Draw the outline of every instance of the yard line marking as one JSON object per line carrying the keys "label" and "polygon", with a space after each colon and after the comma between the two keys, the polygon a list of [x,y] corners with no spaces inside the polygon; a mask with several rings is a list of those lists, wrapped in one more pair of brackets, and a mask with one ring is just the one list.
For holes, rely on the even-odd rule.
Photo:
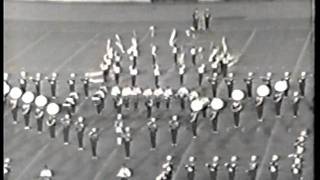
{"label": "yard line marking", "polygon": [[[262,159],[260,168],[258,170],[256,179],[259,180],[262,174],[264,164],[265,165],[266,165],[267,157],[271,148],[271,143],[274,135],[276,131],[275,130],[277,126],[278,128],[279,120],[276,120],[276,121],[273,126],[272,129],[269,139],[267,143],[266,149]],[[310,31],[307,37],[297,60],[296,66],[294,72],[298,71],[297,70],[299,66],[300,68],[299,64],[302,62],[303,56],[308,46],[313,31]],[[297,73],[293,73],[295,74]]]}
{"label": "yard line marking", "polygon": [[74,57],[75,57],[90,45],[100,34],[101,33],[97,33],[82,46],[70,56],[62,63],[55,69],[54,68],[53,72],[59,72],[67,63],[72,62],[73,59],[74,61]]}
{"label": "yard line marking", "polygon": [[306,51],[312,36],[313,32],[313,30],[309,32],[307,37],[305,41],[301,51],[300,52],[299,56],[297,60],[296,65],[293,72],[293,78],[291,79],[296,79],[296,76],[299,74],[297,74],[300,67],[302,66],[304,55]]}
{"label": "yard line marking", "polygon": [[103,169],[107,169],[108,165],[109,167],[110,162],[109,162],[114,155],[116,154],[117,150],[117,148],[114,148],[110,154],[108,155],[106,160],[104,160],[104,164],[103,162],[102,167],[97,173],[94,177],[93,180],[97,180],[101,178],[100,177],[104,171],[103,170]]}
{"label": "yard line marking", "polygon": [[49,36],[52,32],[48,31],[50,32],[47,32],[43,34],[35,41],[34,41],[27,45],[27,47],[26,47],[13,57],[9,58],[5,63],[5,65],[7,65],[11,63],[18,58],[31,49],[36,45]]}
{"label": "yard line marking", "polygon": [[34,164],[39,156],[48,148],[49,144],[48,143],[43,147],[42,147],[40,151],[36,154],[30,162],[30,163],[27,164],[23,170],[21,174],[20,172],[20,174],[17,178],[17,180],[21,179],[21,176],[25,174],[28,169]]}
{"label": "yard line marking", "polygon": [[240,52],[238,56],[235,61],[229,64],[228,67],[230,67],[239,62],[239,60],[243,55],[244,53],[247,49],[251,43],[257,31],[256,27],[252,32],[250,36],[243,47],[240,51]]}

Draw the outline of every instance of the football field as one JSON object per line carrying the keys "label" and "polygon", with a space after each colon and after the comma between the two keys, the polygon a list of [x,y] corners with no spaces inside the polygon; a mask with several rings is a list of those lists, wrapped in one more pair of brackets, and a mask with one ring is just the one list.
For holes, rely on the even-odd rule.
{"label": "football field", "polygon": [[[150,151],[149,132],[147,126],[146,109],[141,101],[139,111],[124,109],[125,123],[132,128],[133,139],[131,148],[132,157],[125,161],[123,148],[116,146],[113,121],[117,118],[110,96],[102,115],[97,115],[94,107],[90,99],[84,99],[81,80],[77,80],[77,90],[81,96],[76,116],[85,116],[87,124],[84,151],[77,151],[76,134],[73,127],[71,133],[71,144],[67,146],[63,145],[61,124],[58,125],[58,135],[54,140],[50,140],[48,130],[41,134],[36,133],[36,122],[31,114],[31,131],[24,130],[23,117],[19,113],[19,125],[12,125],[12,117],[8,106],[4,106],[4,157],[12,157],[12,172],[9,180],[19,180],[36,179],[43,165],[47,164],[55,173],[54,180],[107,180],[116,179],[116,174],[123,163],[134,170],[132,180],[152,180],[160,173],[161,165],[168,153],[174,155],[175,169],[174,180],[186,179],[185,163],[191,155],[196,156],[196,180],[209,179],[209,173],[204,164],[210,161],[215,154],[221,157],[221,164],[218,180],[228,180],[227,172],[222,164],[228,161],[233,154],[240,157],[236,180],[248,179],[246,172],[251,154],[259,155],[260,165],[256,180],[269,180],[268,164],[273,154],[280,155],[279,180],[291,180],[290,166],[293,161],[286,156],[294,151],[293,143],[301,130],[308,128],[311,132],[306,144],[304,180],[313,180],[313,152],[314,40],[314,28],[311,19],[311,2],[304,2],[232,3],[171,5],[93,4],[75,4],[74,9],[72,4],[5,2],[4,34],[4,71],[10,73],[9,83],[17,86],[19,71],[24,70],[32,74],[39,72],[49,75],[53,72],[59,73],[58,82],[57,102],[62,103],[68,92],[67,80],[73,71],[82,76],[85,72],[98,71],[105,51],[107,39],[119,33],[126,48],[130,46],[133,29],[136,33],[141,51],[138,60],[139,73],[136,84],[144,88],[154,86],[150,43],[158,45],[158,62],[161,70],[160,87],[170,86],[175,88],[179,87],[179,77],[173,63],[172,54],[168,42],[172,29],[176,27],[178,34],[178,43],[189,49],[193,44],[203,46],[206,58],[211,42],[219,46],[222,37],[226,36],[231,52],[239,58],[239,62],[229,69],[235,74],[235,88],[246,89],[243,80],[249,71],[255,72],[254,89],[263,82],[258,78],[269,71],[274,73],[273,83],[283,77],[285,71],[293,72],[289,97],[284,100],[282,118],[276,118],[272,97],[266,99],[265,122],[258,122],[253,98],[244,100],[245,107],[241,116],[241,128],[233,129],[233,119],[224,81],[218,87],[218,96],[228,103],[219,116],[219,134],[212,134],[209,120],[200,116],[198,129],[199,135],[197,139],[193,139],[189,123],[190,115],[189,110],[181,111],[176,101],[168,111],[164,106],[154,110],[154,116],[158,118],[158,145],[156,151]],[[184,31],[191,26],[191,14],[195,7],[203,8],[208,7],[213,11],[212,30],[209,32],[197,33],[195,39],[187,38]],[[187,70],[185,77],[186,87],[197,90],[203,96],[211,96],[211,89],[207,81],[199,88],[197,70],[192,65],[190,55],[186,55]],[[300,104],[300,115],[296,118],[292,118],[292,92],[298,90],[297,79],[302,71],[308,72],[305,97]],[[173,114],[179,114],[183,125],[179,131],[177,148],[171,145],[168,121]],[[87,134],[90,127],[98,127],[102,130],[98,145],[98,160],[91,159],[90,145]],[[123,72],[120,79],[120,86],[130,86],[129,64],[128,57],[123,57],[122,62]],[[44,95],[50,96],[48,81],[43,80],[42,86]],[[147,29],[153,24],[156,28],[156,36],[152,39]],[[90,93],[95,92],[100,86],[92,84]],[[31,81],[27,89],[35,90]],[[208,60],[204,57],[203,64]]]}

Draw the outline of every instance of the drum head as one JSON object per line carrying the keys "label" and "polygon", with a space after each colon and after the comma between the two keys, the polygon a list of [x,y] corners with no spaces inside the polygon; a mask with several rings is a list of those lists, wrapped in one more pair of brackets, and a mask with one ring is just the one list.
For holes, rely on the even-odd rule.
{"label": "drum head", "polygon": [[48,102],[48,100],[45,96],[41,95],[40,95],[36,97],[35,102],[36,106],[40,107],[44,107]]}
{"label": "drum head", "polygon": [[146,89],[143,93],[144,96],[151,96],[153,94],[151,89]]}
{"label": "drum head", "polygon": [[261,97],[265,97],[269,95],[270,93],[270,88],[266,85],[260,85],[257,89],[256,91],[257,95]]}
{"label": "drum head", "polygon": [[196,99],[191,102],[191,107],[192,111],[196,111],[194,112],[200,111],[203,107],[203,103],[200,99]]}
{"label": "drum head", "polygon": [[211,102],[210,107],[214,110],[219,110],[223,108],[224,104],[223,100],[219,98],[213,98]]}
{"label": "drum head", "polygon": [[244,99],[245,95],[243,91],[239,89],[234,89],[236,90],[233,90],[231,95],[233,100],[238,101],[240,101]]}
{"label": "drum head", "polygon": [[182,87],[178,90],[178,94],[183,95],[185,95],[189,93],[188,89],[186,87]]}
{"label": "drum head", "polygon": [[10,87],[5,81],[3,85],[3,90],[4,96],[8,95],[10,91]]}
{"label": "drum head", "polygon": [[51,115],[56,115],[60,110],[60,108],[58,104],[54,103],[49,103],[46,109],[48,114]]}
{"label": "drum head", "polygon": [[274,89],[278,92],[283,92],[287,90],[288,86],[288,85],[287,81],[281,80],[283,81],[277,81],[274,86]]}
{"label": "drum head", "polygon": [[132,92],[130,87],[126,87],[124,88],[123,88],[122,92],[122,96],[128,96],[132,94],[131,92]]}
{"label": "drum head", "polygon": [[194,98],[198,98],[199,97],[199,93],[196,91],[191,91],[189,95],[190,95],[190,97]]}
{"label": "drum head", "polygon": [[20,98],[22,94],[22,90],[21,89],[17,87],[13,87],[10,92],[10,94],[9,94],[12,99],[16,100]]}
{"label": "drum head", "polygon": [[33,102],[35,98],[35,95],[30,91],[25,92],[22,96],[22,101],[25,103],[29,104]]}
{"label": "drum head", "polygon": [[160,96],[164,93],[162,89],[160,88],[159,88],[155,90],[154,93],[155,96]]}
{"label": "drum head", "polygon": [[111,90],[111,95],[114,96],[118,96],[121,92],[120,88],[118,86],[114,86]]}

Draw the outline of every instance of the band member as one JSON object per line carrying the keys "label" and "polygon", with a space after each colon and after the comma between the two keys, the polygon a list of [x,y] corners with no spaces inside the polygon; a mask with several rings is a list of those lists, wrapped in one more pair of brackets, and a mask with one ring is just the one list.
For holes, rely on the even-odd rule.
{"label": "band member", "polygon": [[162,170],[160,174],[154,179],[156,180],[171,180],[173,175],[174,167],[173,161],[173,157],[174,156],[168,155],[165,162],[162,166]]}
{"label": "band member", "polygon": [[113,67],[114,74],[115,76],[115,81],[117,85],[119,85],[120,79],[121,67],[117,65],[114,64],[112,67]]}
{"label": "band member", "polygon": [[6,102],[7,97],[10,92],[11,88],[11,86],[8,81],[8,75],[6,72],[4,75],[3,90],[3,95],[4,105]]}
{"label": "band member", "polygon": [[118,172],[116,176],[119,178],[121,179],[119,180],[129,180],[129,178],[133,176],[133,172],[132,169],[128,168],[125,164],[123,164]]}
{"label": "band member", "polygon": [[274,88],[276,92],[274,95],[273,102],[274,100],[276,112],[276,116],[279,117],[281,116],[281,107],[284,95],[284,92],[288,89],[288,85],[286,81],[277,81],[274,86]]}
{"label": "band member", "polygon": [[208,8],[205,10],[204,16],[205,18],[205,30],[209,30],[210,28],[211,14]]}
{"label": "band member", "polygon": [[91,128],[91,130],[90,130],[88,135],[89,135],[91,146],[92,153],[92,157],[93,159],[97,159],[97,148],[99,136],[99,129],[97,128]]}
{"label": "band member", "polygon": [[306,79],[307,73],[305,72],[301,72],[301,74],[298,80],[300,92],[300,94],[303,98],[305,94]]}
{"label": "band member", "polygon": [[193,47],[195,46],[191,47],[190,52],[192,60],[192,63],[195,67],[196,63],[196,57],[197,51],[195,47]]}
{"label": "band member", "polygon": [[184,82],[185,67],[185,65],[181,65],[180,67],[179,65],[179,71],[178,69],[179,73],[180,81],[180,86],[183,86]]}
{"label": "band member", "polygon": [[74,107],[76,102],[75,101],[73,98],[69,97],[67,97],[63,103],[62,106],[63,107],[68,111],[66,112],[70,115],[73,114],[73,107]]}
{"label": "band member", "polygon": [[272,93],[272,83],[271,85],[272,75],[273,75],[272,72],[267,72],[265,76],[260,77],[264,83],[265,84],[268,86],[271,91],[269,95],[269,97]]}
{"label": "band member", "polygon": [[160,108],[161,103],[161,99],[164,93],[165,92],[161,89],[163,88],[157,87],[159,88],[155,89],[153,95],[154,93],[155,100],[155,104],[158,109]]}
{"label": "band member", "polygon": [[157,63],[156,61],[157,59],[157,52],[156,54],[157,50],[157,46],[156,46],[153,44],[151,44],[151,50],[152,60],[153,66],[154,68]]}
{"label": "band member", "polygon": [[57,121],[56,118],[57,115],[60,111],[60,106],[58,104],[54,103],[49,103],[46,108],[46,110],[49,115],[49,117],[47,121],[46,122],[47,125],[49,129],[50,136],[53,140],[55,137],[55,129]]}
{"label": "band member", "polygon": [[67,81],[69,86],[69,89],[70,93],[73,92],[75,92],[75,85],[76,81],[75,77],[76,79],[76,74],[75,73],[71,73],[70,75],[70,79]]}
{"label": "band member", "polygon": [[216,73],[220,73],[220,68],[219,70],[220,65],[219,67],[220,63],[219,61],[215,61],[211,63],[211,66],[210,64],[212,74]]}
{"label": "band member", "polygon": [[61,120],[61,122],[63,126],[63,135],[64,145],[68,145],[69,143],[69,134],[71,122],[71,119],[70,114],[65,114],[65,115]]}
{"label": "band member", "polygon": [[27,81],[28,73],[24,71],[21,71],[20,74],[21,78],[19,80],[19,86],[23,93],[26,91],[27,85]]}
{"label": "band member", "polygon": [[100,68],[102,72],[103,80],[104,83],[107,83],[109,74],[111,68],[112,60],[108,58],[104,60],[105,61],[100,64]]}
{"label": "band member", "polygon": [[232,96],[231,94],[233,101],[233,102],[231,106],[231,109],[233,113],[234,117],[234,125],[236,128],[240,127],[240,114],[243,109],[244,108],[242,103],[241,102],[245,97],[245,95],[243,91],[238,89],[234,90],[233,89]]}
{"label": "band member", "polygon": [[269,169],[271,177],[271,180],[277,180],[278,176],[279,164],[278,165],[279,160],[279,156],[275,155],[273,155],[272,158],[271,162],[269,162]]}
{"label": "band member", "polygon": [[246,83],[247,91],[247,95],[250,99],[252,96],[252,87],[253,77],[254,73],[252,72],[248,72],[248,76],[245,78],[244,79],[245,85]]}
{"label": "band member", "polygon": [[5,158],[4,161],[4,166],[3,164],[4,169],[3,173],[4,171],[3,179],[5,180],[9,180],[9,177],[12,170],[11,169],[11,164],[10,166],[11,160],[10,158]]}
{"label": "band member", "polygon": [[173,57],[175,65],[179,64],[178,63],[178,49],[176,45],[174,44],[172,48]]}
{"label": "band member", "polygon": [[102,111],[104,107],[104,100],[106,97],[107,92],[107,88],[103,86],[104,87],[100,87],[100,89],[93,95],[91,99],[92,99],[93,103],[96,107],[97,113],[100,114],[101,114]]}
{"label": "band member", "polygon": [[268,86],[266,85],[260,85],[257,89],[257,96],[255,100],[255,104],[257,112],[258,117],[258,121],[263,121],[263,111],[264,107],[265,97],[269,95],[271,91],[270,90]]}
{"label": "band member", "polygon": [[121,68],[121,57],[119,53],[117,52],[119,51],[114,51],[114,65],[120,68]]}
{"label": "band member", "polygon": [[301,99],[300,95],[298,91],[295,91],[293,94],[293,117],[296,118],[298,116],[299,104],[301,100]]}
{"label": "band member", "polygon": [[44,167],[40,172],[40,173],[39,177],[44,180],[51,180],[53,178],[54,174],[53,170],[49,169],[47,165],[45,163]]}
{"label": "band member", "polygon": [[228,73],[228,76],[224,79],[227,86],[228,94],[228,98],[231,98],[231,95],[233,90],[233,86],[234,82],[233,83],[234,79],[234,74],[232,73]]}
{"label": "band member", "polygon": [[197,48],[196,58],[196,62],[202,62],[204,58],[203,52],[204,48],[201,46]]}
{"label": "band member", "polygon": [[89,95],[89,82],[90,84],[89,78],[86,74],[85,77],[80,80],[84,83],[83,84],[84,94],[86,99],[88,99]]}
{"label": "band member", "polygon": [[77,134],[78,146],[78,150],[80,151],[84,150],[83,140],[85,128],[86,128],[85,119],[84,117],[80,116],[79,116],[75,122],[74,125],[75,125],[75,129]]}
{"label": "band member", "polygon": [[198,71],[198,85],[201,86],[203,77],[203,75],[205,72],[205,68],[206,68],[205,64],[201,64],[201,66],[199,66]]}
{"label": "band member", "polygon": [[133,67],[131,64],[129,67],[129,70],[131,78],[131,86],[134,87],[136,86],[136,80],[138,72],[138,71],[137,67]]}
{"label": "band member", "polygon": [[91,99],[93,102],[93,103],[96,107],[97,113],[100,114],[101,114],[103,107],[103,103],[104,105],[103,101],[104,101],[102,97],[97,95],[98,94],[96,94],[92,96]]}
{"label": "band member", "polygon": [[209,78],[208,80],[211,85],[212,95],[214,97],[216,97],[217,92],[218,80],[218,73],[213,73],[213,74],[212,78]]}
{"label": "band member", "polygon": [[124,132],[124,123],[122,118],[122,114],[117,114],[117,118],[115,122],[114,121],[114,125],[116,137],[117,146],[118,144],[119,146],[122,145],[123,138],[122,137],[122,136]]}
{"label": "band member", "polygon": [[56,117],[52,116],[50,116],[46,122],[47,125],[49,129],[50,137],[52,139],[56,138],[55,137],[55,133],[56,121]]}
{"label": "band member", "polygon": [[202,101],[198,98],[194,100],[193,100],[190,105],[191,107],[191,118],[190,122],[192,127],[193,138],[196,138],[197,136],[197,129],[199,112],[203,109],[204,105]]}
{"label": "band member", "polygon": [[208,169],[209,170],[210,180],[217,180],[218,171],[219,165],[219,158],[220,160],[219,156],[214,156],[211,163],[206,163],[205,165]]}
{"label": "band member", "polygon": [[211,121],[212,127],[212,131],[215,133],[219,132],[218,131],[218,118],[220,110],[223,109],[224,105],[224,103],[222,99],[218,98],[213,98],[211,101],[210,108],[211,106],[211,115],[209,119]]}
{"label": "band member", "polygon": [[173,90],[169,87],[167,87],[164,91],[164,93],[163,93],[166,104],[166,108],[169,109],[170,107],[171,99],[173,95]]}
{"label": "band member", "polygon": [[252,155],[250,159],[249,165],[249,169],[246,170],[246,172],[248,175],[250,179],[251,180],[255,180],[256,178],[257,170],[259,166],[259,163],[257,162],[258,160],[258,156],[254,155]]}
{"label": "band member", "polygon": [[190,180],[194,180],[195,174],[195,169],[196,171],[195,167],[195,163],[196,159],[194,156],[190,156],[188,160],[188,162],[185,166],[185,168],[187,172],[187,179]]}
{"label": "band member", "polygon": [[116,105],[117,114],[121,114],[122,112],[123,101],[123,97],[122,96],[118,96],[117,98]]}
{"label": "band member", "polygon": [[[191,90],[189,94],[187,95],[188,97],[188,101],[191,102],[194,100],[199,98],[199,93],[195,90]],[[191,109],[191,106],[190,107]]]}
{"label": "band member", "polygon": [[228,68],[229,60],[227,58],[223,57],[222,56],[222,60],[220,62],[221,74],[222,72],[223,77],[226,77],[228,73]]}
{"label": "band member", "polygon": [[149,130],[150,134],[151,146],[151,150],[155,150],[156,146],[156,134],[158,130],[158,127],[156,122],[156,118],[152,117],[151,116],[149,123],[148,121],[147,126]]}
{"label": "band member", "polygon": [[126,159],[130,159],[130,145],[132,140],[130,130],[130,126],[129,128],[128,126],[124,128],[124,132],[122,138],[123,136],[123,141],[125,153],[125,157]]}
{"label": "band member", "polygon": [[57,98],[56,97],[56,83],[58,75],[57,73],[52,73],[50,80],[47,76],[45,79],[47,79],[50,85],[51,94],[53,99]]}
{"label": "band member", "polygon": [[13,119],[13,124],[17,124],[18,122],[18,109],[19,99],[22,95],[23,91],[19,88],[17,87],[13,87],[10,92],[9,94],[10,98],[10,99],[9,103]]}
{"label": "band member", "polygon": [[37,127],[38,133],[41,133],[43,128],[44,109],[48,102],[48,100],[45,96],[41,95],[40,95],[36,97],[35,100],[36,109],[35,110],[35,118],[37,123]]}
{"label": "band member", "polygon": [[159,87],[159,80],[160,72],[158,64],[155,64],[154,69],[155,84],[155,87]]}
{"label": "band member", "polygon": [[207,97],[202,97],[201,96],[200,101],[202,101],[203,107],[201,111],[202,111],[203,118],[206,118],[207,116],[207,112],[208,106],[210,103],[210,99]]}
{"label": "band member", "polygon": [[41,94],[41,73],[36,73],[36,77],[35,78],[31,77],[30,76],[30,80],[32,80],[34,82],[35,86],[36,94],[37,96]]}
{"label": "band member", "polygon": [[155,36],[155,26],[150,26],[149,29],[151,38],[154,38]]}
{"label": "band member", "polygon": [[22,98],[21,98],[23,103],[22,108],[22,114],[24,117],[25,123],[25,127],[23,128],[27,130],[31,129],[30,126],[30,115],[32,107],[32,104],[30,104],[34,101],[35,97],[34,95],[31,91],[27,91],[23,94]]}
{"label": "band member", "polygon": [[178,131],[180,127],[180,123],[178,119],[178,116],[177,115],[173,115],[170,121],[169,120],[169,125],[171,134],[172,146],[177,146],[177,143]]}
{"label": "band member", "polygon": [[113,99],[114,105],[115,110],[117,107],[117,103],[118,99],[121,95],[122,91],[120,87],[118,86],[113,86],[111,90],[111,95]]}
{"label": "band member", "polygon": [[130,103],[129,98],[130,94],[131,96],[132,90],[130,87],[124,87],[122,90],[122,94],[121,94],[123,101],[123,105],[124,103],[125,108],[129,108]]}
{"label": "band member", "polygon": [[184,88],[183,86],[179,88],[177,92],[177,95],[180,100],[180,104],[181,110],[184,110],[185,108],[185,99],[189,93],[189,91],[185,86]]}
{"label": "band member", "polygon": [[132,95],[134,97],[132,97],[135,111],[138,107],[139,105],[139,97],[142,93],[142,92],[141,88],[137,87],[133,87],[132,93],[133,91]]}
{"label": "band member", "polygon": [[198,9],[195,9],[194,13],[192,15],[193,22],[193,26],[195,30],[198,30],[199,18],[199,13]]}
{"label": "band member", "polygon": [[294,160],[293,164],[291,166],[291,170],[292,176],[294,180],[300,180],[302,179],[303,171],[303,158],[301,157],[295,157]]}
{"label": "band member", "polygon": [[285,72],[284,75],[283,81],[284,80],[287,82],[288,86],[287,90],[284,92],[284,96],[287,97],[288,95],[288,94],[290,87],[290,80],[291,76],[290,78],[291,74],[290,72]]}
{"label": "band member", "polygon": [[224,165],[226,168],[228,172],[228,174],[229,180],[233,180],[235,179],[236,171],[238,165],[237,160],[238,162],[238,157],[236,156],[232,156],[230,160],[231,161],[224,164]]}
{"label": "band member", "polygon": [[152,112],[153,100],[151,96],[153,95],[153,93],[152,89],[148,88],[144,90],[143,95],[145,99],[145,105],[147,109],[147,118],[151,118]]}

